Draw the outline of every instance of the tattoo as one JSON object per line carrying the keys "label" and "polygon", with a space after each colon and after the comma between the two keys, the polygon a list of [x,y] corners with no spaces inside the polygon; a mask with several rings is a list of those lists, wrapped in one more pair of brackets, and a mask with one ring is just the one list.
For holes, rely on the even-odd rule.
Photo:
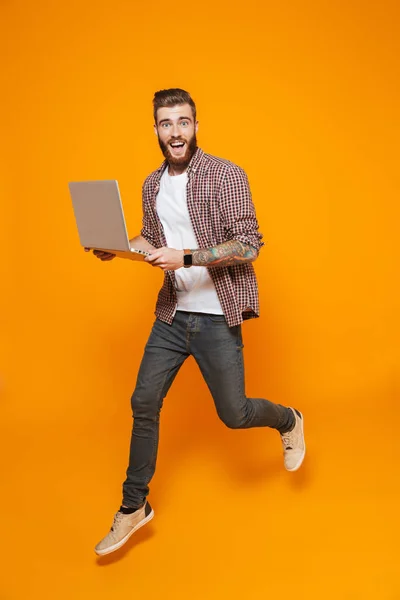
{"label": "tattoo", "polygon": [[223,267],[246,263],[254,261],[257,257],[258,253],[256,249],[253,247],[236,240],[232,240],[211,248],[192,250],[192,264],[195,266],[213,266]]}

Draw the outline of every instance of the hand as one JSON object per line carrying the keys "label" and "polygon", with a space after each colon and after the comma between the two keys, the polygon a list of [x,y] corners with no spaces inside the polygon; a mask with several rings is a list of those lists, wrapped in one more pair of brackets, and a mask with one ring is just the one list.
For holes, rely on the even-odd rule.
{"label": "hand", "polygon": [[[93,250],[93,254],[98,258],[103,261],[109,261],[116,257],[116,255],[111,253],[104,252],[99,250]],[[85,252],[90,252],[90,248],[84,247]]]}
{"label": "hand", "polygon": [[159,267],[164,271],[172,270],[176,270],[183,267],[184,261],[183,259],[184,255],[184,251],[171,248],[164,247],[154,251],[151,255],[145,258],[145,261],[150,263],[153,266]]}

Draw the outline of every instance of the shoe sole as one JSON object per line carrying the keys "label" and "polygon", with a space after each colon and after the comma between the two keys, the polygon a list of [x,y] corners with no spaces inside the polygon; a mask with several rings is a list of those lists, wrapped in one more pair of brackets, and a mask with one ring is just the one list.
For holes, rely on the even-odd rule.
{"label": "shoe sole", "polygon": [[294,472],[298,470],[302,464],[304,460],[306,451],[306,446],[304,436],[304,419],[303,415],[300,410],[299,412],[301,416],[301,429],[304,445],[304,450],[300,460],[301,461],[297,463],[295,467],[290,469],[286,467],[285,467],[288,472]]}
{"label": "shoe sole", "polygon": [[152,509],[148,516],[140,522],[121,540],[116,544],[104,550],[97,551],[95,548],[95,553],[100,556],[103,556],[111,553],[117,550],[124,545],[133,534],[139,529],[151,520],[154,516],[154,510]]}

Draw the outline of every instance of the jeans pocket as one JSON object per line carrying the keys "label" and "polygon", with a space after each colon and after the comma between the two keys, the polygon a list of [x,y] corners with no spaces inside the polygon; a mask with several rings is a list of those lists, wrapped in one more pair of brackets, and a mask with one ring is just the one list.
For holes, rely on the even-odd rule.
{"label": "jeans pocket", "polygon": [[212,314],[208,314],[209,319],[214,322],[226,322],[225,316],[224,315]]}

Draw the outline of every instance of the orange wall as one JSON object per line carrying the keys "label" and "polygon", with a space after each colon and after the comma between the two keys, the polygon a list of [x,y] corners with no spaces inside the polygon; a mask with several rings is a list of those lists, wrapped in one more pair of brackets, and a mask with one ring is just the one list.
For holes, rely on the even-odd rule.
{"label": "orange wall", "polygon": [[[301,598],[394,600],[400,598],[397,570],[398,554],[399,451],[397,441],[399,374],[398,194],[399,190],[399,10],[396,1],[215,2],[177,4],[161,2],[30,2],[6,0],[0,4],[1,106],[1,225],[2,333],[0,385],[2,396],[3,532],[1,599],[117,599],[141,593],[150,598],[193,600],[290,596]],[[117,260],[104,265],[80,249],[67,184],[69,180],[118,178],[131,237],[140,231],[142,180],[162,159],[152,129],[151,99],[155,90],[175,85],[190,90],[198,106],[200,145],[205,151],[232,160],[246,169],[266,244],[256,265],[260,289],[262,318],[244,325],[247,392],[301,408],[305,414],[309,453],[303,469],[295,475],[283,472],[277,435],[267,430],[229,431],[218,422],[207,390],[193,362],[185,364],[165,404],[158,469],[150,491],[157,518],[122,553],[97,561],[92,547],[106,532],[119,505],[131,427],[129,400],[142,352],[153,318],[154,302],[163,276],[149,267]]]}

